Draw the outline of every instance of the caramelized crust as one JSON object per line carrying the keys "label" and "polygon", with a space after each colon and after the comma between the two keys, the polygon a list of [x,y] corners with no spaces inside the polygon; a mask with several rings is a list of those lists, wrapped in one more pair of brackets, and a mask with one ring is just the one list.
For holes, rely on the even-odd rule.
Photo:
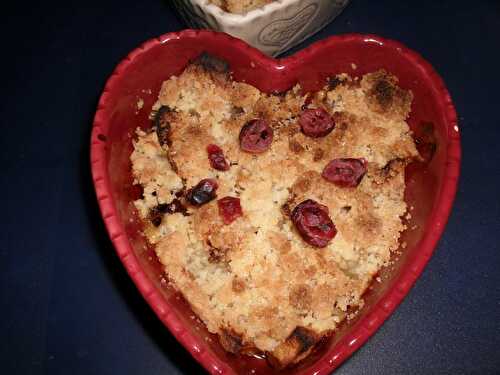
{"label": "caramelized crust", "polygon": [[[344,74],[333,78],[306,103],[298,86],[281,95],[266,95],[250,85],[232,81],[222,66],[205,61],[190,65],[183,73],[164,82],[153,110],[152,117],[165,106],[162,139],[160,144],[157,131],[146,132],[138,130],[131,159],[134,181],[143,187],[145,196],[134,203],[144,223],[144,233],[156,252],[171,282],[184,296],[211,333],[218,333],[223,348],[234,353],[265,352],[271,364],[280,368],[297,362],[309,354],[319,340],[334,331],[349,310],[363,305],[362,295],[376,273],[389,261],[391,252],[397,249],[400,232],[405,229],[401,219],[407,209],[404,200],[404,169],[408,161],[418,155],[405,120],[409,114],[412,94],[398,87],[396,78],[383,71],[368,74],[356,81]],[[306,244],[295,229],[289,217],[295,206],[307,199],[312,199],[327,207],[338,233],[325,248],[319,249]],[[227,225],[220,218],[216,199],[200,207],[190,206],[185,199],[185,191],[207,177],[218,181],[217,199],[228,196],[239,198],[243,215]],[[367,162],[367,173],[356,188],[340,188],[321,177],[322,170],[329,161],[338,158],[364,158]],[[258,155],[241,152],[238,140],[241,127],[254,118],[265,118],[275,132],[270,149]],[[324,138],[307,138],[300,130],[298,119],[305,103],[308,108],[323,107],[335,120],[336,128]],[[228,172],[211,169],[206,150],[208,144],[219,145],[230,164]],[[175,199],[187,209],[182,212],[158,211],[158,205],[170,204]]]}
{"label": "caramelized crust", "polygon": [[288,338],[284,342],[277,346],[272,353],[267,353],[267,359],[273,367],[282,368],[287,365],[297,363],[308,355],[319,340],[319,338],[317,334],[303,327],[296,327]]}

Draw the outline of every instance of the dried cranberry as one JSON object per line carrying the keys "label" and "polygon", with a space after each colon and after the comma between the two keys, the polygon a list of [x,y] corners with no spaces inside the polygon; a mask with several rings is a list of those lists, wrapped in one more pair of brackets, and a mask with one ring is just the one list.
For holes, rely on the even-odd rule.
{"label": "dried cranberry", "polygon": [[253,119],[244,125],[241,130],[239,136],[240,146],[242,150],[251,153],[261,153],[269,149],[273,139],[273,132],[272,128],[268,125],[267,121],[262,119]]}
{"label": "dried cranberry", "polygon": [[303,110],[300,116],[299,120],[299,124],[301,128],[303,133],[307,136],[315,138],[325,136],[331,132],[335,128],[335,123],[333,119],[330,115],[325,109],[321,108],[317,108],[313,109],[307,109]]}
{"label": "dried cranberry", "polygon": [[187,191],[186,197],[187,201],[196,206],[200,206],[216,198],[216,191],[218,187],[218,182],[214,179],[203,179],[195,186]]}
{"label": "dried cranberry", "polygon": [[219,213],[225,225],[232,223],[236,219],[242,215],[242,209],[240,203],[240,198],[231,197],[227,196],[217,201],[218,205]]}
{"label": "dried cranberry", "polygon": [[340,187],[354,187],[358,186],[366,172],[366,162],[364,159],[346,158],[339,159],[335,159],[329,162],[323,170],[322,175],[327,181],[331,182]]}
{"label": "dried cranberry", "polygon": [[335,236],[337,232],[335,226],[329,216],[327,207],[318,203],[314,200],[308,199],[297,205],[291,213],[291,218],[297,230],[305,242],[316,247],[325,247]]}
{"label": "dried cranberry", "polygon": [[217,170],[222,171],[226,171],[230,168],[229,164],[225,158],[222,149],[218,146],[214,144],[211,144],[207,146],[207,152],[211,167]]}

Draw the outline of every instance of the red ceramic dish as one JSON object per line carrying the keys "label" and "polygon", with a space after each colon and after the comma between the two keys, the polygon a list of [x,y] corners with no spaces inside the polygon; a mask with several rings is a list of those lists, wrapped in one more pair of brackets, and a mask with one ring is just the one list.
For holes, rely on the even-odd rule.
{"label": "red ceramic dish", "polygon": [[[130,171],[129,158],[132,148],[131,141],[136,127],[149,127],[148,114],[157,96],[161,83],[172,75],[180,73],[189,61],[205,51],[228,61],[235,79],[249,83],[266,92],[286,90],[299,81],[307,90],[317,88],[324,84],[326,77],[343,72],[359,75],[383,68],[397,76],[401,87],[412,90],[415,95],[409,125],[416,130],[425,123],[434,123],[438,147],[430,164],[412,165],[407,170],[406,202],[415,208],[402,239],[407,245],[403,253],[390,268],[381,271],[382,282],[374,284],[365,295],[366,304],[354,320],[342,326],[338,332],[300,365],[284,372],[291,374],[326,374],[336,368],[374,333],[409,291],[431,256],[447,221],[456,191],[459,173],[461,151],[456,115],[451,99],[442,81],[430,65],[419,56],[399,43],[371,35],[346,35],[333,37],[317,43],[289,58],[274,60],[234,38],[214,32],[186,30],[178,33],[171,33],[149,41],[133,51],[118,65],[106,84],[95,116],[91,140],[91,164],[94,183],[103,218],[118,255],[139,290],[158,316],[182,345],[211,373],[220,374],[249,373],[268,373],[272,371],[263,360],[233,356],[224,352],[217,342],[195,318],[186,303],[171,289],[165,285],[160,266],[152,250],[141,236],[131,200],[137,198]],[[142,110],[137,107],[138,99],[145,101]]]}

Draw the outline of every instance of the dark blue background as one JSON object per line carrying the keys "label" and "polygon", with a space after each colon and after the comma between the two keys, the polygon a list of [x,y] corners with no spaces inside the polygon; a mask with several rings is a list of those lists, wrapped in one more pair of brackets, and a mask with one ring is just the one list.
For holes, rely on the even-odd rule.
{"label": "dark blue background", "polygon": [[[88,0],[79,2],[19,2],[15,9],[2,4],[0,176],[1,209],[0,222],[0,281],[1,301],[0,334],[0,371],[4,374],[186,374],[202,371],[158,320],[128,278],[113,250],[98,212],[90,177],[88,148],[92,117],[105,80],[122,57],[144,40],[184,27],[166,1]],[[456,104],[463,141],[463,170],[456,203],[444,236],[424,273],[404,302],[371,340],[338,370],[339,374],[500,374],[500,212],[499,184],[500,98],[499,94],[500,44],[500,1],[397,1],[353,0],[351,5],[328,27],[300,47],[333,34],[348,32],[369,32],[398,40],[421,53],[442,75]]]}

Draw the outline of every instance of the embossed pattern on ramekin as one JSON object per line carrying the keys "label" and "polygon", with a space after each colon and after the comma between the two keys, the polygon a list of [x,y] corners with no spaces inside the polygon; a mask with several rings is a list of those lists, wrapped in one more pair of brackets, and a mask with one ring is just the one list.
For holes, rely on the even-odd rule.
{"label": "embossed pattern on ramekin", "polygon": [[108,80],[101,96],[95,116],[91,138],[91,170],[100,210],[110,237],[118,255],[140,292],[161,320],[178,340],[211,374],[235,374],[235,369],[209,349],[207,343],[191,333],[182,323],[171,301],[166,300],[145,273],[133,249],[123,223],[119,219],[116,205],[113,199],[108,170],[107,147],[106,139],[109,134],[114,108],[110,108],[109,102],[112,95],[122,95],[115,91],[119,81],[126,77],[128,67],[138,56],[168,43],[174,43],[184,40],[202,39],[216,45],[229,46],[237,53],[245,54],[258,64],[269,64],[281,73],[280,79],[288,82],[295,73],[305,61],[316,56],[321,50],[334,51],[338,44],[360,43],[365,44],[376,43],[389,51],[396,51],[419,70],[435,94],[445,128],[447,139],[446,157],[444,165],[444,176],[436,205],[430,214],[428,230],[424,234],[418,245],[415,258],[403,267],[390,288],[369,310],[368,314],[354,324],[342,338],[313,364],[296,369],[295,374],[326,374],[336,368],[369,338],[382,324],[407,294],[427,263],[443,231],[449,215],[456,192],[460,168],[461,148],[456,114],[449,94],[442,80],[428,63],[417,54],[399,43],[371,35],[346,35],[333,37],[317,43],[287,59],[271,60],[249,46],[227,35],[206,31],[186,30],[178,33],[170,33],[149,41],[133,51],[117,66]]}
{"label": "embossed pattern on ramekin", "polygon": [[269,55],[275,56],[289,49],[319,31],[335,18],[344,8],[350,0],[278,0],[244,14],[230,14],[205,0],[173,0],[174,4],[183,18],[190,27],[194,27],[224,32],[241,39]]}

